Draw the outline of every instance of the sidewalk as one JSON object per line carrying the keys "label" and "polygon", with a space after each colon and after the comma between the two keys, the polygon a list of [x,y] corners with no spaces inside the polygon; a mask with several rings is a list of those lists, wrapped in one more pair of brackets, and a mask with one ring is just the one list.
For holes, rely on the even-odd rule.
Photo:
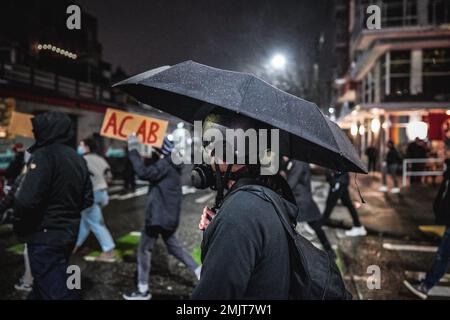
{"label": "sidewalk", "polygon": [[[381,184],[381,178],[379,174],[357,175],[357,181],[362,195],[366,203],[362,204],[357,191],[354,175],[351,175],[351,197],[359,213],[361,221],[368,231],[368,235],[364,237],[349,238],[344,236],[344,229],[351,227],[351,218],[346,208],[340,205],[336,207],[331,216],[333,228],[325,228],[337,252],[339,265],[343,274],[347,287],[353,295],[354,299],[415,299],[402,284],[407,274],[422,274],[427,271],[433,262],[434,252],[439,241],[437,236],[419,230],[419,225],[434,225],[434,215],[432,211],[432,205],[438,186],[431,187],[427,185],[410,188],[404,188],[400,194],[383,193],[377,190]],[[321,176],[313,176],[313,197],[323,211],[329,186]],[[372,274],[368,271],[370,266],[378,267],[380,271],[380,289],[370,289],[367,284]],[[431,299],[448,299],[449,283],[445,282],[439,284],[440,290]]]}
{"label": "sidewalk", "polygon": [[[381,177],[379,173],[373,173],[370,175],[357,175],[356,180],[362,195],[366,203],[362,203],[358,194],[355,181],[355,176],[351,174],[351,197],[359,213],[362,224],[367,228],[370,234],[375,234],[388,236],[394,238],[416,239],[417,240],[424,239],[424,234],[419,229],[419,225],[430,225],[434,224],[434,215],[432,211],[432,207],[433,201],[439,187],[426,185],[403,188],[400,194],[385,193],[378,191],[381,184]],[[315,200],[323,212],[328,192],[328,184],[320,177],[313,177],[313,192]],[[346,208],[339,204],[333,212],[331,217],[332,221],[343,221],[345,227],[351,227],[351,218]]]}

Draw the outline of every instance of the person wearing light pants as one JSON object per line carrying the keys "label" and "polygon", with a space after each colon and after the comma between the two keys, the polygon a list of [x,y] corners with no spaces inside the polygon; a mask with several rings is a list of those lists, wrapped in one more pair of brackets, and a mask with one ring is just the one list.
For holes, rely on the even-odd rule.
{"label": "person wearing light pants", "polygon": [[25,244],[23,253],[25,270],[24,273],[17,284],[13,285],[16,290],[29,292],[32,290],[33,284],[33,277],[31,271],[29,259],[28,254],[27,245]]}
{"label": "person wearing light pants", "polygon": [[94,197],[94,204],[81,212],[81,219],[79,232],[77,241],[73,252],[75,253],[82,245],[86,240],[91,230],[100,244],[102,252],[95,260],[105,262],[116,262],[116,257],[114,252],[115,244],[111,235],[105,224],[101,209],[108,204],[109,200],[107,189],[107,180],[111,180],[111,171],[109,165],[103,157],[95,153],[97,149],[97,143],[92,139],[86,139],[82,141],[78,147],[78,152],[86,161],[92,182]]}
{"label": "person wearing light pants", "polygon": [[161,235],[167,248],[168,252],[184,264],[191,272],[195,274],[198,266],[189,253],[183,247],[176,236],[174,231],[169,231],[156,227],[152,227],[143,232],[142,233],[138,249],[138,287],[140,291],[148,290],[149,277],[151,266],[152,251],[159,235]]}
{"label": "person wearing light pants", "polygon": [[99,242],[103,255],[98,256],[97,260],[101,260],[107,262],[114,262],[115,258],[113,255],[113,249],[115,248],[115,244],[109,231],[105,225],[101,209],[107,205],[109,201],[109,198],[106,190],[99,190],[94,192],[94,205],[82,211],[81,216],[80,228],[76,246],[78,248],[85,242],[91,230]]}

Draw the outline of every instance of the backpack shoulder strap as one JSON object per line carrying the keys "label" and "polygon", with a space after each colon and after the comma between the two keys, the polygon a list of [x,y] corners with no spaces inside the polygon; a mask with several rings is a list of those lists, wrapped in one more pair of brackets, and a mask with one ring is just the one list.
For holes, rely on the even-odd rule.
{"label": "backpack shoulder strap", "polygon": [[288,215],[286,211],[283,207],[281,203],[281,196],[264,184],[256,179],[243,178],[239,180],[239,184],[236,189],[232,190],[229,194],[230,195],[234,193],[239,190],[251,191],[255,191],[260,193],[264,195],[269,202],[271,202],[281,221],[283,226],[291,237],[294,238],[294,232],[296,225],[296,220],[291,219]]}

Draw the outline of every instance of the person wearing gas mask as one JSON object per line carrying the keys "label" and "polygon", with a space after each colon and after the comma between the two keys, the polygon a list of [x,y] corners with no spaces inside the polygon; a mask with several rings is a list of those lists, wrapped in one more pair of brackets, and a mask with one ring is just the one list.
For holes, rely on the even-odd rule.
{"label": "person wearing gas mask", "polygon": [[[215,208],[205,208],[198,228],[204,231],[202,246],[202,270],[199,282],[192,295],[192,299],[200,300],[211,299],[288,299],[291,279],[288,238],[273,205],[268,201],[263,192],[245,190],[245,185],[265,185],[267,191],[272,190],[283,197],[281,202],[290,218],[295,221],[298,212],[292,192],[284,178],[278,175],[261,176],[261,164],[249,164],[246,159],[245,164],[229,163],[215,157],[217,149],[223,147],[216,142],[209,163],[194,168],[192,178],[194,186],[201,188],[212,187],[217,193]],[[254,120],[234,113],[218,111],[207,116],[203,122],[203,132],[209,129],[220,130],[225,137],[225,129],[262,129],[268,127]]]}
{"label": "person wearing gas mask", "polygon": [[128,139],[129,158],[136,174],[141,180],[145,180],[150,182],[147,205],[145,215],[145,226],[142,232],[137,254],[137,275],[138,285],[136,290],[122,295],[125,300],[147,300],[151,299],[151,295],[149,287],[149,277],[151,266],[152,251],[157,239],[161,235],[170,254],[171,254],[187,266],[190,271],[198,277],[200,270],[197,264],[186,250],[181,244],[175,234],[179,224],[182,197],[180,172],[182,168],[174,164],[171,159],[171,154],[174,147],[174,143],[166,137],[164,140],[162,148],[159,152],[161,156],[157,161],[147,166],[145,165],[138,152],[139,147],[139,143],[135,135],[130,135]]}
{"label": "person wearing gas mask", "polygon": [[446,151],[446,158],[445,163],[446,169],[443,175],[443,180],[440,187],[433,204],[433,210],[435,214],[437,224],[442,225],[446,227],[440,244],[437,251],[433,265],[430,270],[426,274],[425,279],[421,280],[404,280],[403,283],[413,294],[422,299],[427,299],[429,291],[436,285],[445,274],[450,264],[450,147]]}

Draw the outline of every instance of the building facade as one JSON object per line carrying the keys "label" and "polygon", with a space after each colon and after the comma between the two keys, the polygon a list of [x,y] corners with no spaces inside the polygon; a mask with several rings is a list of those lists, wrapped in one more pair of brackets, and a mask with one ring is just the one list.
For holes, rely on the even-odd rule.
{"label": "building facade", "polygon": [[[434,153],[439,156],[443,149],[444,131],[450,115],[450,0],[352,0],[348,2],[349,32],[349,62],[347,72],[345,76],[335,80],[335,100],[342,110],[339,120],[341,126],[347,129],[361,155],[368,146],[375,145],[382,153],[386,140],[392,140],[403,150],[407,143],[416,138],[426,140]],[[375,30],[368,25],[368,20],[376,16],[380,19],[381,28]],[[367,9],[372,5],[376,5],[375,11]]]}
{"label": "building facade", "polygon": [[[66,21],[69,16],[65,10],[74,2],[63,0],[4,0],[1,5],[3,14],[0,20],[0,99],[13,98],[16,111],[33,115],[52,110],[57,110],[68,114],[76,125],[77,141],[99,132],[105,110],[109,107],[127,109],[134,108],[137,104],[120,92],[110,87],[114,82],[126,78],[125,73],[112,72],[111,65],[102,59],[102,48],[97,36],[97,19],[86,12],[81,11],[81,30],[69,30],[66,25]],[[33,139],[18,136],[13,139],[0,139],[0,153],[10,147],[13,142],[21,142],[28,146]]]}

